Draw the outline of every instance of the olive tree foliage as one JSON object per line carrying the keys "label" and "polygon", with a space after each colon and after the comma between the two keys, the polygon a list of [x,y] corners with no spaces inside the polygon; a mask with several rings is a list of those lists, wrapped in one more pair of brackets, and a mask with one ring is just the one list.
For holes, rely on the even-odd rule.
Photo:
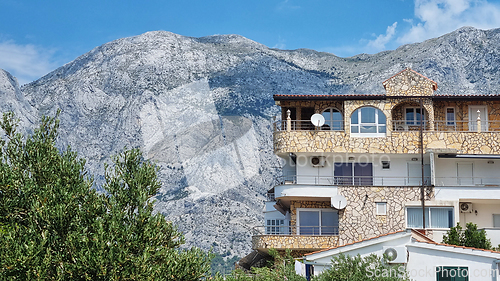
{"label": "olive tree foliage", "polygon": [[476,224],[470,222],[466,224],[466,228],[464,231],[462,227],[459,222],[455,227],[451,227],[443,237],[443,243],[447,244],[485,249],[493,249],[490,240],[486,236],[486,232],[483,230],[478,230]]}
{"label": "olive tree foliage", "polygon": [[17,122],[12,113],[7,113],[0,122],[0,159],[0,280],[196,280],[208,276],[211,256],[196,248],[181,251],[178,247],[184,243],[184,238],[172,223],[166,221],[163,215],[153,212],[153,197],[161,186],[157,178],[158,167],[143,159],[139,149],[127,150],[112,158],[113,165],[106,166],[104,193],[97,192],[93,187],[93,180],[85,168],[85,161],[69,148],[61,152],[55,146],[59,122],[57,118],[43,117],[40,126],[30,135],[23,136],[16,132]]}
{"label": "olive tree foliage", "polygon": [[374,280],[379,281],[386,281],[409,280],[407,271],[405,267],[401,265],[397,265],[393,266],[387,263],[387,259],[373,254],[363,257],[359,255],[355,256],[341,254],[338,256],[333,257],[331,261],[332,265],[331,267],[325,270],[317,277],[312,280],[317,281],[329,281],[333,280],[340,281],[370,281]]}
{"label": "olive tree foliage", "polygon": [[271,248],[268,253],[273,257],[273,261],[268,266],[260,268],[252,268],[251,272],[247,273],[241,270],[235,270],[229,275],[223,277],[217,274],[214,278],[217,281],[281,281],[285,280],[290,281],[306,281],[306,278],[295,273],[295,261],[291,254],[290,250],[287,250],[283,256],[279,254],[276,250]]}

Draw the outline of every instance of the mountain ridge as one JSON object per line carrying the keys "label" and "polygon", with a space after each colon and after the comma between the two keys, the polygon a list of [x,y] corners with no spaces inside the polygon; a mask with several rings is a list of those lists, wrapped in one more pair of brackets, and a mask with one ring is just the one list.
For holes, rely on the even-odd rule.
{"label": "mountain ridge", "polygon": [[500,29],[486,30],[465,27],[448,34],[419,43],[404,45],[394,50],[371,55],[361,54],[347,58],[307,49],[289,50],[273,49],[239,35],[216,35],[197,38],[184,36],[165,31],[152,31],[137,36],[119,39],[97,47],[39,79],[20,88],[7,74],[0,73],[0,96],[6,101],[3,111],[13,108],[17,114],[30,116],[23,121],[28,127],[37,122],[37,115],[54,115],[57,109],[62,109],[59,148],[69,145],[88,160],[87,168],[97,175],[96,183],[102,182],[103,164],[114,154],[126,147],[140,147],[147,158],[155,161],[161,168],[159,176],[163,183],[155,209],[164,214],[184,231],[189,246],[195,245],[218,252],[242,256],[249,252],[252,227],[263,224],[262,208],[265,192],[272,187],[279,172],[280,161],[273,155],[271,119],[281,113],[272,98],[273,94],[384,94],[382,82],[408,66],[438,83],[440,93],[461,94],[499,94]]}

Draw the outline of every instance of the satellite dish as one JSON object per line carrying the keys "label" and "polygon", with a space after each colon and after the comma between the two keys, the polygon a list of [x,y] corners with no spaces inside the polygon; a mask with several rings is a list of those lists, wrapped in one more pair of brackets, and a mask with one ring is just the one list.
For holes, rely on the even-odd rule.
{"label": "satellite dish", "polygon": [[347,200],[344,196],[340,195],[336,195],[332,197],[331,198],[331,206],[336,209],[339,210],[344,209],[347,205]]}
{"label": "satellite dish", "polygon": [[384,251],[384,255],[387,257],[388,261],[394,261],[397,257],[397,251],[393,248],[389,248]]}
{"label": "satellite dish", "polygon": [[325,122],[325,118],[320,114],[317,114],[317,113],[311,116],[311,122],[314,126],[319,127],[323,126]]}

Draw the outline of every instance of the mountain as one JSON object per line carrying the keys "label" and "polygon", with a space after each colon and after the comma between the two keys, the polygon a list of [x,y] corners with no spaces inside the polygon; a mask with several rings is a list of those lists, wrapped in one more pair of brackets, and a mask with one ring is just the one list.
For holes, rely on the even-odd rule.
{"label": "mountain", "polygon": [[[156,209],[178,225],[185,234],[189,246],[213,247],[215,252],[241,256],[250,252],[252,227],[263,224],[262,217],[264,193],[273,186],[280,162],[273,154],[271,119],[280,113],[272,98],[272,94],[327,94],[384,93],[382,82],[406,67],[410,67],[437,82],[441,93],[450,94],[470,93],[483,94],[497,94],[500,87],[500,29],[484,30],[465,27],[440,37],[372,55],[363,54],[347,58],[306,49],[284,50],[272,49],[238,35],[221,35],[198,38],[187,37],[163,31],[150,32],[137,36],[117,40],[98,47],[41,78],[19,89],[13,77],[0,71],[0,97],[26,118],[26,125],[35,122],[31,116],[50,115],[62,108],[59,147],[70,145],[88,160],[88,170],[102,175],[104,162],[125,147],[142,147],[146,157],[156,162],[161,168],[160,175],[163,185],[157,199]],[[96,178],[97,183],[102,182],[102,176]]]}

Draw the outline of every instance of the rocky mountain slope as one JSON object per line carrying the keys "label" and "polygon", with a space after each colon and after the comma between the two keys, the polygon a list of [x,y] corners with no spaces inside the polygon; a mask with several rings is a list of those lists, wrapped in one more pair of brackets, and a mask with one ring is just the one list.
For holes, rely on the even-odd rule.
{"label": "rocky mountain slope", "polygon": [[469,93],[496,94],[500,88],[500,29],[485,31],[467,27],[437,38],[372,55],[363,54],[348,58],[341,58],[332,54],[303,49],[289,51],[273,49],[237,35],[223,35],[193,38],[162,31],[150,32],[138,36],[116,40],[98,47],[19,90],[17,83],[9,74],[0,71],[0,98],[6,101],[0,109],[13,108],[26,118],[26,124],[33,123],[33,116],[45,114],[53,115],[58,108],[62,109],[60,139],[61,148],[69,144],[88,160],[89,170],[102,174],[102,166],[109,156],[127,147],[141,147],[147,157],[156,161],[161,167],[162,190],[158,196],[157,210],[176,223],[185,234],[189,244],[242,256],[249,252],[253,225],[261,225],[264,194],[272,185],[279,172],[279,162],[272,152],[272,133],[271,120],[279,111],[272,99],[272,94],[328,94],[383,93],[382,81],[408,66],[437,82],[441,93],[452,94]]}

